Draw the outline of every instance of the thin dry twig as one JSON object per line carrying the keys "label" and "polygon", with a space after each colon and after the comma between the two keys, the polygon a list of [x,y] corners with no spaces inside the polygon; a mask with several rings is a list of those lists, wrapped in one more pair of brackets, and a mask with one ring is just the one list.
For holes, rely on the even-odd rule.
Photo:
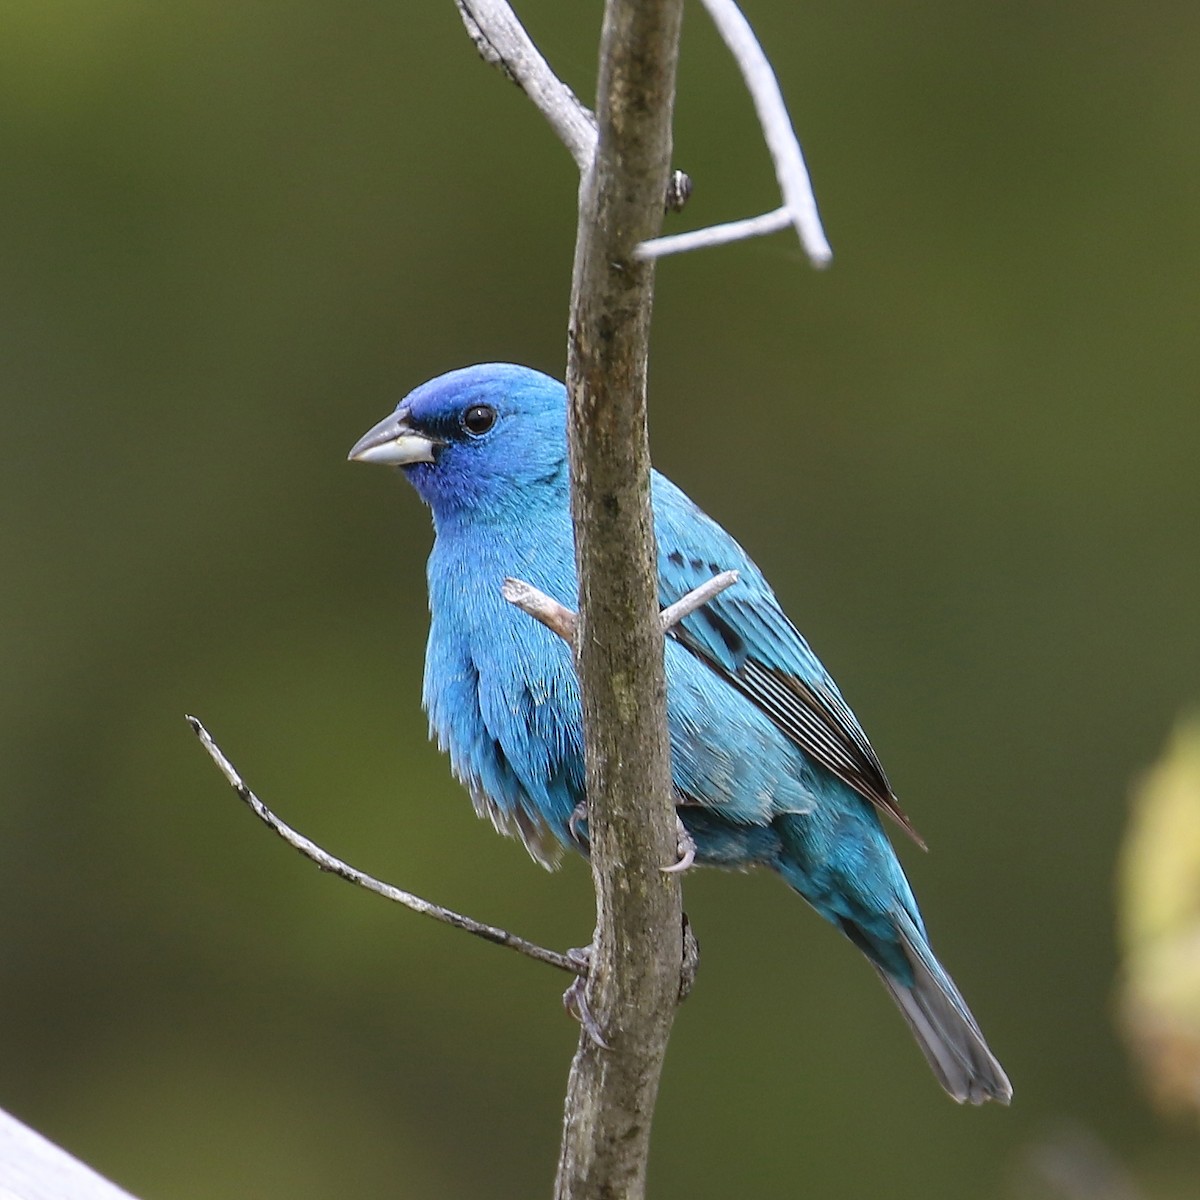
{"label": "thin dry twig", "polygon": [[577,614],[525,581],[509,577],[504,579],[501,589],[504,599],[536,620],[569,644],[573,646],[577,625]]}
{"label": "thin dry twig", "polygon": [[383,882],[345,863],[293,829],[272,812],[253,792],[198,718],[187,714],[186,720],[215,764],[244,803],[276,834],[323,870],[416,912],[575,975],[587,970],[568,955],[545,948],[497,927],[483,923]]}
{"label": "thin dry twig", "polygon": [[812,264],[819,269],[831,262],[832,251],[822,227],[808,171],[774,71],[752,29],[734,0],[701,0],[736,61],[755,106],[766,143],[771,154],[784,205],[779,209],[756,217],[681,234],[661,237],[642,243],[637,252],[642,258],[654,258],[776,232],[793,225]]}
{"label": "thin dry twig", "polygon": [[812,264],[819,268],[829,263],[833,255],[821,223],[807,167],[775,74],[749,23],[734,0],[702,0],[720,34],[737,62],[752,98],[775,169],[783,201]]}
{"label": "thin dry twig", "polygon": [[[254,793],[199,719],[189,714],[185,718],[208,754],[242,801],[278,836],[327,872],[417,912],[573,974],[587,973],[576,957],[547,949],[502,929],[478,921],[379,880],[337,858],[285,823]],[[578,619],[575,613],[525,581],[508,578],[501,585],[504,598],[572,644]],[[737,571],[726,571],[712,578],[660,612],[664,632],[737,581]],[[685,869],[693,863],[695,853],[682,855],[680,862],[663,870]]]}
{"label": "thin dry twig", "polygon": [[592,166],[597,142],[597,127],[594,115],[555,74],[507,3],[502,0],[454,0],[468,34],[485,61],[496,67],[522,90],[545,117],[571,154],[582,176]]}
{"label": "thin dry twig", "polygon": [[739,580],[739,572],[735,570],[727,570],[716,575],[664,609],[660,613],[660,623],[664,633],[706,604]]}
{"label": "thin dry twig", "polygon": [[794,225],[791,210],[784,206],[765,214],[676,234],[668,235],[644,242],[638,248],[638,255],[643,258],[657,258],[731,243],[781,231]]}

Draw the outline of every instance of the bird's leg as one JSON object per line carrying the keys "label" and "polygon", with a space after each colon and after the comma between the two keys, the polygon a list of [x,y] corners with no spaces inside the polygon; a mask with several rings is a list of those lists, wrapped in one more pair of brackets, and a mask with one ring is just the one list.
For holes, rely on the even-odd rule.
{"label": "bird's leg", "polygon": [[682,873],[694,865],[697,852],[696,844],[680,817],[676,814],[677,840],[677,861],[670,865],[659,868],[665,873]]}
{"label": "bird's leg", "polygon": [[[607,1050],[612,1049],[604,1038],[599,1025],[591,1011],[586,992],[589,977],[586,972],[578,975],[574,981],[563,994],[563,1004],[566,1011],[577,1020],[591,1041],[600,1048]],[[572,948],[567,951],[567,958],[582,969],[590,968],[592,948],[588,946],[583,948]]]}

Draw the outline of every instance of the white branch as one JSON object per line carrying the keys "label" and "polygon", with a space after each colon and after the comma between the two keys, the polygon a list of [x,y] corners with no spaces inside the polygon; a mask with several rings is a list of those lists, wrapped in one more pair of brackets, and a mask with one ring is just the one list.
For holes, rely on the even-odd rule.
{"label": "white branch", "polygon": [[135,1200],[130,1194],[105,1179],[70,1154],[25,1125],[9,1114],[0,1110],[0,1197],[4,1200]]}
{"label": "white branch", "polygon": [[486,62],[497,67],[524,92],[545,117],[570,152],[582,176],[591,166],[595,155],[597,132],[594,115],[555,74],[507,3],[502,0],[454,0],[469,35]]}
{"label": "white branch", "polygon": [[737,62],[754,103],[768,148],[773,158],[784,205],[789,211],[800,239],[814,266],[823,267],[832,259],[832,252],[823,230],[802,152],[773,70],[752,29],[734,0],[702,0],[723,39]]}
{"label": "white branch", "polygon": [[773,69],[735,0],[702,0],[721,36],[735,58],[754,104],[775,169],[784,204],[782,208],[762,216],[644,242],[638,249],[639,258],[653,258],[775,232],[790,225],[794,227],[813,265],[819,268],[828,264],[833,254],[822,228],[807,168]]}
{"label": "white branch", "polygon": [[787,207],[781,207],[766,214],[677,234],[659,237],[641,243],[637,249],[638,258],[655,259],[674,254],[721,245],[777,232],[793,225],[792,213]]}

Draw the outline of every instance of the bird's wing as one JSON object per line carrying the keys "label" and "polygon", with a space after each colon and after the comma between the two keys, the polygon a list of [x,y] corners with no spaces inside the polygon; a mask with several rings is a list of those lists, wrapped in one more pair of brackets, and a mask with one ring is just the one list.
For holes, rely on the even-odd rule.
{"label": "bird's wing", "polygon": [[756,705],[797,747],[879,809],[889,814],[922,847],[925,843],[902,810],[883,769],[857,719],[815,654],[783,611],[758,568],[734,540],[664,477],[655,475],[654,498],[661,603],[669,604],[723,570],[738,570],[739,581],[677,625],[669,634]]}

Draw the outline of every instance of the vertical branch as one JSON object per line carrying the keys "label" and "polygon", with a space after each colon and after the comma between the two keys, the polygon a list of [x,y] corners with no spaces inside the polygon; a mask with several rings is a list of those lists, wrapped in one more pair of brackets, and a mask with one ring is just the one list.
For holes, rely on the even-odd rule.
{"label": "vertical branch", "polygon": [[644,416],[654,266],[634,255],[637,246],[660,231],[670,163],[671,131],[682,0],[607,0],[600,49],[597,156],[582,186],[569,331],[570,459],[580,597],[576,654],[583,696],[591,859],[597,894],[597,925],[588,990],[588,1002],[610,1050],[583,1036],[571,1067],[556,1194],[560,1200],[642,1197],[651,1118],[681,982],[682,916],[678,881],[660,869],[676,859],[676,828],[671,795],[661,626],[657,618],[657,576],[649,494],[649,455]]}

